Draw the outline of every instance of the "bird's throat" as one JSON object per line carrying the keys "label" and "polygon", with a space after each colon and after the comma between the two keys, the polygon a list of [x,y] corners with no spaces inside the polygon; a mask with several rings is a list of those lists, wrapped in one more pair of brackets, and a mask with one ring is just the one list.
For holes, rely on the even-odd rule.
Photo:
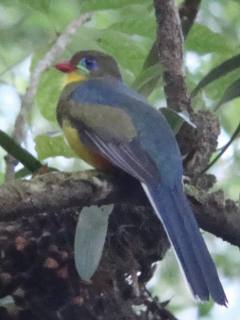
{"label": "bird's throat", "polygon": [[85,76],[80,74],[76,72],[71,72],[67,74],[64,80],[64,86],[73,82],[80,82],[86,80],[86,77]]}

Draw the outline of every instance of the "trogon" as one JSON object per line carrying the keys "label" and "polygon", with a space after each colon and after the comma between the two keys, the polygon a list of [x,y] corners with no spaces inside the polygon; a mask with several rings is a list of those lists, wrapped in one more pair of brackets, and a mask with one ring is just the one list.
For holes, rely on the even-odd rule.
{"label": "trogon", "polygon": [[95,51],[79,51],[70,60],[54,65],[57,69],[67,74],[66,84],[60,97],[57,108],[57,119],[71,147],[81,158],[97,168],[106,169],[110,164],[121,169],[138,180],[141,184],[156,214],[162,223],[175,252],[181,267],[194,296],[201,300],[208,300],[210,295],[215,302],[221,305],[227,305],[227,299],[217,273],[216,268],[203,239],[189,203],[183,191],[182,178],[183,173],[181,155],[173,133],[170,127],[161,112],[149,105],[145,98],[124,84],[116,61],[109,55]]}

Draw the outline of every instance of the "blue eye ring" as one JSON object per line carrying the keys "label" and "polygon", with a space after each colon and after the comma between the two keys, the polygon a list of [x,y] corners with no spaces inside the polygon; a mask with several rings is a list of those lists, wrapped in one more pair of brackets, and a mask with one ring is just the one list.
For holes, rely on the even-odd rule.
{"label": "blue eye ring", "polygon": [[98,69],[97,68],[97,63],[95,59],[93,58],[87,57],[85,57],[81,59],[79,63],[80,66],[90,71]]}

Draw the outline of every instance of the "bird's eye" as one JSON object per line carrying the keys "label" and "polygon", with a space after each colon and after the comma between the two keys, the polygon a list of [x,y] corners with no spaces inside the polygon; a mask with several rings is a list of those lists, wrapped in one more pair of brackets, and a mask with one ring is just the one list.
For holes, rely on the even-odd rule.
{"label": "bird's eye", "polygon": [[81,59],[78,65],[79,65],[80,68],[82,68],[86,69],[90,71],[92,71],[96,69],[97,69],[97,63],[95,59],[91,58],[89,58],[85,57]]}

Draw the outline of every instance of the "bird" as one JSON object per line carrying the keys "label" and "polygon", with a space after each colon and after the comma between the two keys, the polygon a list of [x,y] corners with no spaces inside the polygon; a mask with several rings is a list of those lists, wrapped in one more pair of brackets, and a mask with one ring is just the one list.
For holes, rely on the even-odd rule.
{"label": "bird", "polygon": [[183,173],[182,158],[177,142],[171,128],[161,112],[149,104],[144,97],[124,83],[116,60],[109,54],[92,50],[83,50],[75,53],[70,60],[55,64],[56,69],[66,74],[65,85],[58,101],[56,114],[58,122],[70,146],[79,157],[98,169],[106,170],[110,165],[120,169],[140,182],[155,213],[162,224],[193,295],[197,300],[206,301],[212,298],[217,304],[227,306],[228,301],[218,275],[216,268],[201,234],[191,207],[184,192],[182,180]]}

